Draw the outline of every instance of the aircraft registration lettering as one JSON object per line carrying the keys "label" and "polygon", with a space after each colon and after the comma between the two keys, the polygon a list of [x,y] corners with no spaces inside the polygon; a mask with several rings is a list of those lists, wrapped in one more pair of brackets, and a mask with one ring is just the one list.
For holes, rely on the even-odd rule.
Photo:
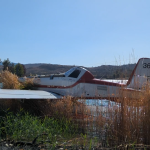
{"label": "aircraft registration lettering", "polygon": [[144,63],[143,66],[143,68],[150,68],[150,63]]}
{"label": "aircraft registration lettering", "polygon": [[107,91],[107,87],[105,86],[97,86],[97,90],[102,90]]}

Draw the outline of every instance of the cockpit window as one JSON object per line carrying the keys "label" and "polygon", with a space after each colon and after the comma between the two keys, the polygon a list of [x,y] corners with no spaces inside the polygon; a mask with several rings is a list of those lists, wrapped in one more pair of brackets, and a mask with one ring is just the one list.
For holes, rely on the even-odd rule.
{"label": "cockpit window", "polygon": [[74,68],[76,67],[72,68],[65,73],[65,76],[69,76],[76,68]]}
{"label": "cockpit window", "polygon": [[76,69],[76,70],[73,71],[69,76],[69,77],[76,78],[78,77],[81,71]]}

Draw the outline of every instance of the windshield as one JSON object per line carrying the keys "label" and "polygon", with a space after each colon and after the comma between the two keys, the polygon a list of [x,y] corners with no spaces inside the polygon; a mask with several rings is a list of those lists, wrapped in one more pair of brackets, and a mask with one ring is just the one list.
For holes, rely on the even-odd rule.
{"label": "windshield", "polygon": [[75,70],[68,76],[74,78],[78,78],[79,75],[81,71],[77,69]]}
{"label": "windshield", "polygon": [[69,76],[76,68],[75,66],[74,68],[72,68],[66,72],[65,71],[65,76]]}

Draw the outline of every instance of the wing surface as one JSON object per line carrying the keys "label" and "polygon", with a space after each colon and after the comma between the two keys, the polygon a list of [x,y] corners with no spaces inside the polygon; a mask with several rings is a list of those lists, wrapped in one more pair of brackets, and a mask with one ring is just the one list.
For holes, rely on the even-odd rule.
{"label": "wing surface", "polygon": [[22,90],[6,89],[0,89],[0,99],[60,99],[61,97],[61,96],[51,92],[42,91],[38,90]]}

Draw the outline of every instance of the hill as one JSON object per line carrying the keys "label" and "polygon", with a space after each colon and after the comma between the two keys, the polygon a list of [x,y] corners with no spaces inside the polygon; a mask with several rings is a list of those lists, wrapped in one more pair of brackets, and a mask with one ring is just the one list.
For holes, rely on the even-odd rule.
{"label": "hill", "polygon": [[[99,79],[103,78],[108,79],[118,79],[116,78],[128,79],[131,73],[135,66],[135,64],[128,64],[126,65],[115,66],[113,65],[104,65],[96,67],[84,67],[88,70],[93,74],[95,78],[99,78]],[[36,63],[34,64],[24,64],[26,69],[26,76],[33,75],[37,75],[35,74],[42,75],[47,75],[61,73],[68,71],[71,68],[75,66],[67,65],[50,64],[40,63]],[[0,71],[1,71],[3,67],[1,64],[0,67]]]}
{"label": "hill", "polygon": [[[95,78],[104,78],[108,79],[123,78],[128,78],[130,75],[135,66],[135,64],[130,64],[126,65],[117,66],[109,65],[104,65],[96,67],[84,67],[88,70],[93,74]],[[49,64],[44,64],[41,63],[37,64],[25,64],[26,70],[26,74],[27,76],[31,74],[34,75],[38,74],[39,75],[47,75],[61,73],[65,72],[74,66],[65,65]]]}

